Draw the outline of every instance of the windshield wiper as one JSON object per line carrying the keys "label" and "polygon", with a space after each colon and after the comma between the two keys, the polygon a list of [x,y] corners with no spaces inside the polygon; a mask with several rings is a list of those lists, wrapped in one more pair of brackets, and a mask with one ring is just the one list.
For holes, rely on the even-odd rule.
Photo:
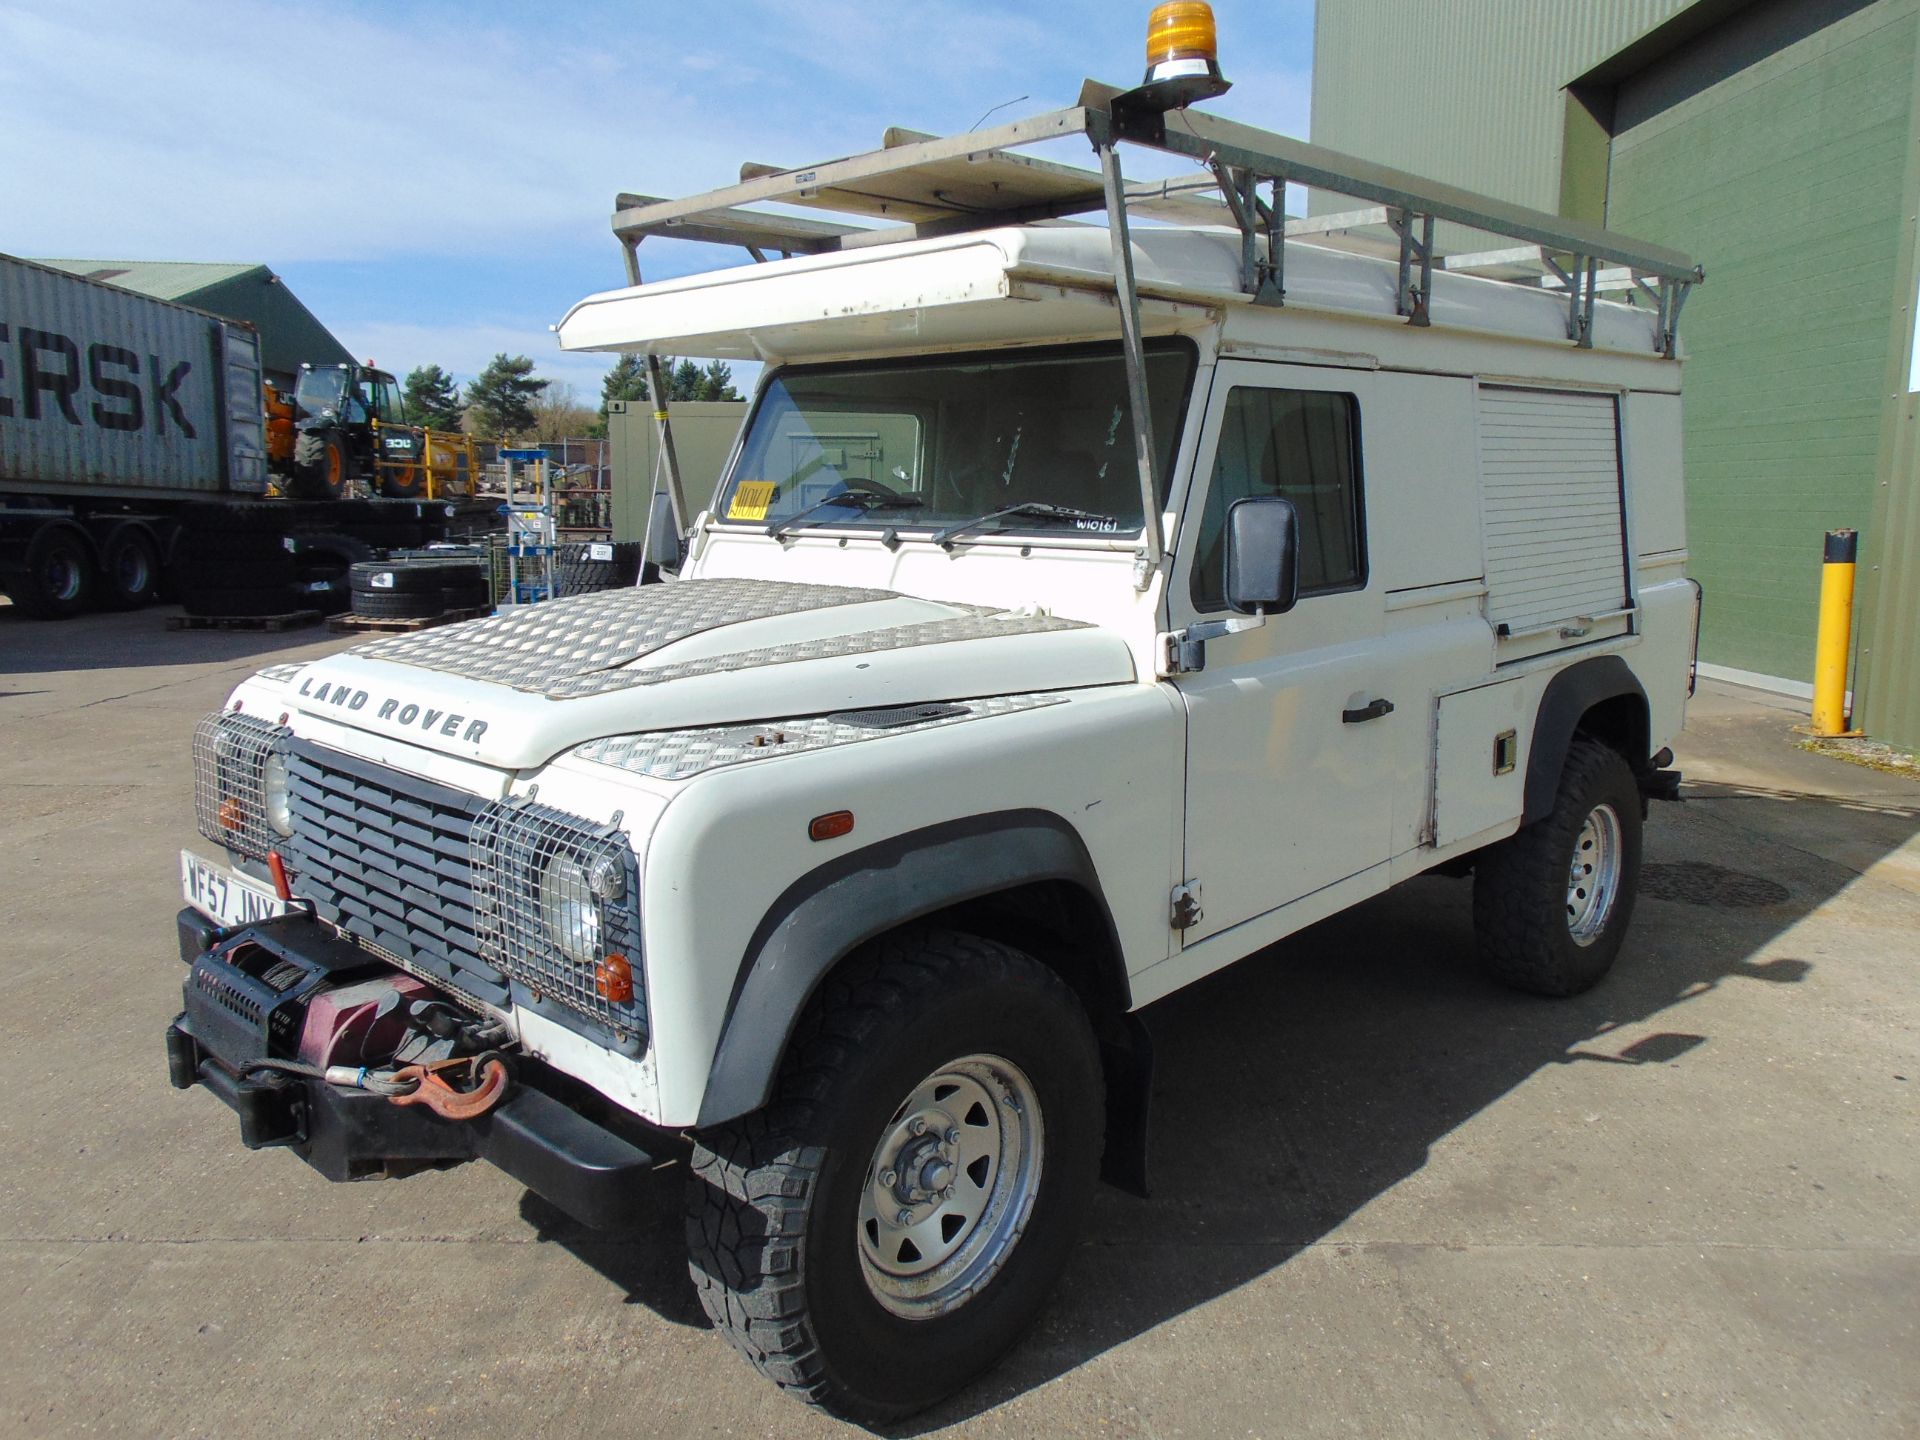
{"label": "windshield wiper", "polygon": [[822,512],[833,508],[854,507],[863,514],[882,509],[918,508],[925,503],[921,497],[911,495],[883,494],[876,491],[844,491],[767,527],[766,534],[777,540]]}
{"label": "windshield wiper", "polygon": [[1053,521],[1094,521],[1111,526],[1115,524],[1114,516],[1043,502],[1030,501],[1010,505],[946,527],[932,535],[933,542],[946,549],[952,549],[952,542],[963,535],[1004,517],[1017,516]]}

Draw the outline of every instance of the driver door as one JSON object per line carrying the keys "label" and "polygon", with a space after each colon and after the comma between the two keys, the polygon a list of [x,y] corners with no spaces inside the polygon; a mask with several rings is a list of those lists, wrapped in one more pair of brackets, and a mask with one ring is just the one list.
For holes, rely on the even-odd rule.
{"label": "driver door", "polygon": [[1293,610],[1253,629],[1208,640],[1205,670],[1174,677],[1187,709],[1186,877],[1201,884],[1202,919],[1182,932],[1183,944],[1193,944],[1383,863],[1389,857],[1394,748],[1401,725],[1418,719],[1419,707],[1395,692],[1385,648],[1383,586],[1369,573],[1364,443],[1371,374],[1228,359],[1216,367],[1170,605],[1176,626],[1225,618],[1223,558],[1226,508],[1243,495],[1280,495],[1296,505],[1301,540],[1299,601]]}

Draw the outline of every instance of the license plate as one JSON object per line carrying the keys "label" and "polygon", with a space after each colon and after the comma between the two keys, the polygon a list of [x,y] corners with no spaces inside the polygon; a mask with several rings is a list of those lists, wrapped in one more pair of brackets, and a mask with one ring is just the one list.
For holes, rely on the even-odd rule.
{"label": "license plate", "polygon": [[224,930],[283,915],[287,907],[270,886],[201,858],[192,852],[183,850],[181,854],[181,874],[183,895],[188,904],[207,916]]}

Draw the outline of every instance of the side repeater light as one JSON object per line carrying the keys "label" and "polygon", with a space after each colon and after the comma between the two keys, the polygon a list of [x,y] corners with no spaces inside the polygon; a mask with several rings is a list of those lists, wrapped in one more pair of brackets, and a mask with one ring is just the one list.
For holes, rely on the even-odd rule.
{"label": "side repeater light", "polygon": [[854,829],[854,816],[851,811],[842,810],[816,817],[809,823],[808,832],[810,840],[818,842],[845,836]]}

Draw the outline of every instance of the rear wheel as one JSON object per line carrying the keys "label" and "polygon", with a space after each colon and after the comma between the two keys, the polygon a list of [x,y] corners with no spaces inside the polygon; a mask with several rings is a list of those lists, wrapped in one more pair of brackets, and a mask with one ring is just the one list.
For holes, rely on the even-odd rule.
{"label": "rear wheel", "polygon": [[160,582],[160,562],[158,548],[150,532],[136,524],[121,524],[109,533],[102,547],[102,571],[107,599],[115,608],[136,609],[151,604],[157,598]]}
{"label": "rear wheel", "polygon": [[380,468],[379,492],[384,498],[411,499],[423,497],[426,492],[425,473],[421,464],[384,466]]}
{"label": "rear wheel", "polygon": [[1571,745],[1551,812],[1481,856],[1475,867],[1474,916],[1482,964],[1495,978],[1515,988],[1548,996],[1569,996],[1589,989],[1605,976],[1619,953],[1634,905],[1641,857],[1643,804],[1633,772],[1617,750],[1582,736]]}
{"label": "rear wheel", "polygon": [[79,614],[89,606],[99,581],[89,543],[83,535],[65,524],[51,524],[40,529],[27,546],[24,568],[6,576],[6,588],[16,607],[36,619],[64,619]]}
{"label": "rear wheel", "polygon": [[883,941],[830,976],[797,1030],[770,1104],[757,1114],[698,1135],[688,1190],[690,1269],[708,1315],[734,1346],[781,1388],[847,1417],[882,1422],[924,1408],[969,1381],[1014,1343],[1037,1315],[1078,1236],[1099,1157],[1104,1102],[1097,1048],[1084,1011],[1057,975],[1016,950],[975,936],[935,932]]}

